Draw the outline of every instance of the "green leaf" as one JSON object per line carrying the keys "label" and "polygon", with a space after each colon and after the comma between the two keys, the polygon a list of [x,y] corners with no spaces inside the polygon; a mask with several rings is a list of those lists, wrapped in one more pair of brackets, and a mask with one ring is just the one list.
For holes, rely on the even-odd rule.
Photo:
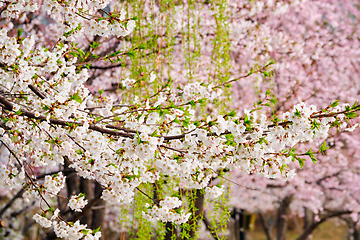
{"label": "green leaf", "polygon": [[226,134],[225,137],[229,140],[234,140],[234,135],[232,134]]}
{"label": "green leaf", "polygon": [[234,109],[229,113],[228,112],[227,116],[234,117],[236,116],[236,110]]}
{"label": "green leaf", "polygon": [[92,42],[90,45],[90,46],[92,49],[96,49],[100,44],[100,42]]}
{"label": "green leaf", "polygon": [[334,101],[334,102],[330,104],[330,107],[335,107],[339,105],[339,100],[338,100]]}
{"label": "green leaf", "polygon": [[208,103],[207,102],[206,99],[202,98],[197,101],[204,106],[204,104]]}
{"label": "green leaf", "polygon": [[114,164],[115,163],[110,163],[110,164],[107,165],[110,166],[114,166],[112,167],[117,168],[119,167]]}
{"label": "green leaf", "polygon": [[202,124],[198,121],[195,121],[194,124],[197,128],[198,127]]}
{"label": "green leaf", "polygon": [[73,100],[79,103],[82,103],[83,101],[81,97],[79,96],[79,92],[75,93],[72,97],[71,95],[71,100]]}
{"label": "green leaf", "polygon": [[23,113],[22,112],[21,110],[18,110],[15,114],[19,116]]}
{"label": "green leaf", "polygon": [[97,229],[93,230],[94,235],[95,234],[100,231],[101,226],[100,225]]}
{"label": "green leaf", "polygon": [[289,167],[285,164],[283,164],[280,168],[280,172],[282,173],[284,169],[289,169]]}
{"label": "green leaf", "polygon": [[299,110],[297,108],[294,114],[294,115],[298,117],[302,117],[302,116]]}
{"label": "green leaf", "polygon": [[260,144],[265,143],[263,144],[268,144],[268,141],[264,138],[266,137],[263,137],[259,138],[258,144],[259,143]]}
{"label": "green leaf", "polygon": [[80,54],[82,56],[86,55],[85,54],[82,49],[78,48],[77,50]]}
{"label": "green leaf", "polygon": [[356,118],[358,115],[357,113],[353,112],[347,112],[349,113],[344,113],[345,116],[350,119]]}
{"label": "green leaf", "polygon": [[319,123],[315,120],[311,122],[312,128],[311,126],[312,130],[316,129],[319,130],[320,123]]}
{"label": "green leaf", "polygon": [[320,152],[324,154],[324,152],[328,149],[330,148],[328,146],[327,148],[326,141],[324,141],[324,142],[321,146],[319,150],[320,150]]}
{"label": "green leaf", "polygon": [[296,157],[296,159],[299,163],[301,169],[304,165],[304,163],[305,159]]}
{"label": "green leaf", "polygon": [[234,141],[227,140],[225,143],[225,145],[232,146],[234,146],[235,148],[236,144]]}
{"label": "green leaf", "polygon": [[95,159],[91,159],[89,160],[88,160],[87,164],[89,164],[93,165],[95,163]]}
{"label": "green leaf", "polygon": [[158,136],[157,131],[156,129],[154,132],[152,132],[150,136],[153,137],[154,137]]}
{"label": "green leaf", "polygon": [[183,124],[182,125],[186,128],[188,128],[190,122],[190,118],[185,118],[182,122]]}
{"label": "green leaf", "polygon": [[132,51],[130,51],[125,54],[131,58],[133,58],[135,54],[135,52],[131,50]]}
{"label": "green leaf", "polygon": [[216,125],[216,121],[209,121],[208,123],[209,127]]}
{"label": "green leaf", "polygon": [[312,156],[313,154],[312,149],[311,151],[311,147],[305,154],[305,155]]}
{"label": "green leaf", "polygon": [[174,122],[180,125],[181,125],[181,124],[180,120],[176,117],[173,121]]}
{"label": "green leaf", "polygon": [[194,100],[191,101],[187,103],[190,104],[192,106],[196,106],[196,104]]}
{"label": "green leaf", "polygon": [[277,103],[277,99],[275,98],[270,99],[270,101],[275,105]]}
{"label": "green leaf", "polygon": [[23,29],[19,28],[18,27],[17,33],[17,37],[20,38],[23,32]]}
{"label": "green leaf", "polygon": [[311,149],[311,148],[304,154],[310,157],[312,161],[316,164],[317,160],[315,156],[314,155],[314,154]]}
{"label": "green leaf", "polygon": [[84,193],[79,193],[79,197],[78,195],[79,198],[84,197],[86,197],[86,194]]}
{"label": "green leaf", "polygon": [[181,198],[181,194],[178,192],[174,192],[176,193],[171,194],[171,197],[174,197]]}
{"label": "green leaf", "polygon": [[358,105],[357,100],[356,100],[353,105],[352,108],[354,108]]}
{"label": "green leaf", "polygon": [[138,48],[141,49],[146,49],[146,44],[140,44]]}

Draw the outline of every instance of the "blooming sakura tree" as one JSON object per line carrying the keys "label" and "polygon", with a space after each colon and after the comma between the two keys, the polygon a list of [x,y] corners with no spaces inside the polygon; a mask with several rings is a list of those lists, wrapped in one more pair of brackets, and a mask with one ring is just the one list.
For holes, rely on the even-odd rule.
{"label": "blooming sakura tree", "polygon": [[[243,188],[240,195],[239,190],[235,191],[230,204],[239,208],[246,209],[251,212],[258,212],[264,222],[265,232],[269,240],[272,239],[272,229],[276,229],[278,239],[282,239],[286,231],[287,223],[292,216],[299,216],[304,218],[304,227],[300,230],[298,239],[306,239],[319,224],[333,217],[345,216],[350,217],[357,222],[359,208],[358,193],[356,183],[358,177],[358,161],[355,154],[352,159],[347,151],[353,152],[353,148],[349,147],[352,141],[346,140],[345,146],[338,141],[337,146],[333,146],[325,151],[325,155],[319,157],[316,166],[311,166],[307,165],[297,171],[297,175],[293,179],[286,181],[279,179],[274,180],[266,179],[249,175],[245,176],[240,173],[236,174],[236,183],[239,185],[233,185],[234,188]],[[269,211],[276,211],[275,219],[266,213]],[[276,224],[270,224],[272,222]]]}
{"label": "blooming sakura tree", "polygon": [[[0,141],[9,154],[3,158],[0,173],[2,185],[11,199],[0,211],[0,219],[5,219],[1,234],[9,239],[21,238],[21,228],[14,219],[22,212],[28,212],[33,220],[44,228],[52,228],[54,233],[47,232],[48,238],[83,239],[99,239],[102,234],[94,220],[108,218],[108,224],[115,226],[119,221],[113,211],[140,220],[131,227],[132,238],[149,239],[154,227],[159,237],[171,238],[176,235],[176,225],[181,225],[181,238],[194,238],[200,212],[195,209],[205,192],[207,198],[216,198],[223,194],[224,187],[214,185],[213,180],[229,171],[241,170],[243,174],[256,173],[269,178],[292,179],[297,169],[291,162],[303,165],[302,152],[295,149],[295,145],[315,139],[326,139],[332,126],[338,129],[353,128],[351,119],[356,118],[360,105],[314,101],[323,108],[319,109],[314,105],[293,102],[276,105],[276,92],[268,90],[270,85],[255,81],[256,91],[249,90],[249,95],[239,102],[240,92],[234,89],[233,103],[229,87],[248,81],[248,86],[254,86],[252,76],[264,76],[267,82],[275,72],[281,77],[282,62],[274,63],[268,54],[260,54],[264,47],[270,49],[279,42],[278,48],[294,52],[292,61],[296,63],[297,52],[302,53],[300,46],[278,32],[266,44],[262,42],[273,33],[268,26],[255,18],[268,12],[283,13],[285,8],[299,3],[279,4],[268,1],[264,12],[262,3],[224,5],[225,1],[212,1],[202,4],[191,1],[183,5],[174,1],[162,1],[130,5],[114,1],[27,1],[3,2],[1,15],[4,19],[0,37],[0,104],[1,108]],[[226,16],[237,7],[245,7],[240,16],[242,27],[236,29],[235,14],[230,23]],[[265,108],[277,108],[283,112],[276,115],[268,114]],[[244,50],[242,59],[238,59],[238,49],[230,50],[231,44]],[[104,217],[105,201],[113,212]],[[309,60],[304,52],[302,64],[308,64]],[[210,21],[201,22],[201,16],[209,16]],[[242,111],[229,110],[230,104]],[[181,35],[182,43],[177,42],[176,37]],[[231,28],[243,31],[230,33]],[[93,223],[88,222],[91,211]],[[235,61],[234,68],[230,68],[231,61]],[[319,151],[325,151],[325,146],[320,146]],[[312,151],[304,153],[312,157]],[[354,102],[356,98],[344,99]],[[308,90],[313,86],[303,85]],[[10,232],[6,229],[20,230]]]}
{"label": "blooming sakura tree", "polygon": [[[300,98],[309,103],[326,104],[331,96],[337,96],[343,101],[359,98],[359,88],[357,82],[358,42],[355,37],[358,33],[357,25],[359,12],[352,2],[322,1],[308,1],[295,7],[287,7],[287,14],[274,17],[266,13],[266,19],[258,15],[257,20],[269,25],[274,35],[280,33],[301,50],[301,54],[295,54],[291,52],[272,50],[270,54],[274,57],[277,65],[286,65],[286,69],[278,70],[276,75],[278,103],[276,109],[283,111]],[[321,146],[325,140],[331,148],[325,152],[324,156],[313,151],[318,160],[317,165],[307,165],[290,181],[262,179],[255,175],[244,175],[238,172],[236,181],[238,185],[233,185],[231,205],[254,212],[259,211],[264,218],[264,213],[271,209],[277,212],[273,227],[277,229],[276,239],[284,239],[286,230],[286,222],[288,218],[295,215],[306,218],[303,231],[299,233],[299,239],[306,239],[319,224],[332,217],[349,215],[357,221],[358,209],[358,202],[357,187],[353,185],[358,177],[357,171],[356,144],[358,140],[358,132],[351,134],[345,131],[340,134],[331,133],[329,137],[310,143]],[[303,146],[298,145],[296,150],[304,152],[304,158],[310,158],[311,152],[307,152],[311,146],[307,145]],[[265,228],[268,239],[273,239],[271,227],[267,223]],[[308,61],[311,65],[303,64],[301,57]],[[270,49],[277,49],[277,44],[270,45]],[[308,216],[312,214],[313,222]]]}

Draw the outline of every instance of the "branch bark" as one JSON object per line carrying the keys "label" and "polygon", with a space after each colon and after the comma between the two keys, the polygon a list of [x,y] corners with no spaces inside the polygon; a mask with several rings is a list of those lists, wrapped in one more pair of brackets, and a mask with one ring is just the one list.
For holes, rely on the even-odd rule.
{"label": "branch bark", "polygon": [[23,197],[22,196],[25,191],[26,187],[22,187],[12,199],[1,209],[0,214],[0,220],[2,216],[6,211],[6,210],[10,208],[17,198]]}
{"label": "branch bark", "polygon": [[[80,192],[85,194],[86,195],[86,199],[92,199],[94,194],[93,193],[93,183],[91,180],[80,178]],[[92,218],[93,214],[92,211],[87,211],[82,217],[79,221],[83,224],[87,224],[87,226],[91,226],[92,222]]]}
{"label": "branch bark", "polygon": [[260,218],[260,220],[262,224],[263,228],[267,238],[267,240],[272,240],[270,228],[268,224],[267,220],[265,216],[262,212],[259,212],[258,214]]}
{"label": "branch bark", "polygon": [[[105,206],[106,202],[102,199],[100,199],[96,202],[95,206],[98,208],[92,210],[92,218],[91,229],[96,229],[101,226],[103,225],[105,217],[105,210],[106,210]],[[95,183],[94,195],[98,196],[100,195],[101,197],[102,189],[102,188],[100,184],[96,182]]]}
{"label": "branch bark", "polygon": [[280,204],[279,211],[278,209],[277,226],[277,231],[276,240],[284,240],[286,239],[286,235],[288,220],[288,216],[290,211],[290,207],[289,207],[293,197],[293,195],[291,195],[285,197]]}
{"label": "branch bark", "polygon": [[326,215],[319,220],[321,221],[315,222],[313,222],[305,231],[301,234],[302,235],[295,240],[306,240],[311,233],[322,223],[326,221],[326,220],[330,218],[337,217],[348,214],[350,214],[353,212],[349,211],[338,211],[340,212],[336,212]]}

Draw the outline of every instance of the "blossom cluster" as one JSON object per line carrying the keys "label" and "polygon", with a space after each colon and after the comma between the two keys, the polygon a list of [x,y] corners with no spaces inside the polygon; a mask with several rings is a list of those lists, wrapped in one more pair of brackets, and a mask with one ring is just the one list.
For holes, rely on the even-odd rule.
{"label": "blossom cluster", "polygon": [[206,187],[205,190],[205,197],[207,197],[211,199],[214,199],[222,195],[225,190],[224,186],[215,186],[211,187]]}
{"label": "blossom cluster", "polygon": [[[94,17],[90,19],[87,17],[95,15],[93,13],[100,9],[103,10],[109,3],[109,1],[73,1],[73,0],[64,2],[48,0],[45,0],[42,5],[42,10],[46,11],[52,18],[58,22],[58,26],[65,34],[61,37],[64,39],[74,39],[86,31],[87,34],[97,35],[106,37],[113,35],[120,37],[129,35],[135,29],[135,21],[131,19],[125,19],[125,11],[121,10],[119,14],[106,13],[106,17]],[[36,7],[32,7],[31,10]]]}
{"label": "blossom cluster", "polygon": [[72,196],[68,203],[68,206],[73,210],[76,212],[81,212],[82,210],[88,202],[82,194],[79,194],[79,196]]}
{"label": "blossom cluster", "polygon": [[71,225],[70,226],[64,222],[59,222],[53,221],[54,231],[57,237],[61,238],[79,240],[79,239],[90,240],[96,240],[100,239],[101,235],[101,232],[97,231],[97,232],[90,229],[86,229],[87,225],[80,224],[80,221],[77,221]]}
{"label": "blossom cluster", "polygon": [[[129,20],[126,25],[126,28],[121,22],[117,22],[114,24],[110,24],[109,21],[105,20],[101,20],[97,21],[95,20],[91,20],[89,24],[89,33],[95,35],[97,35],[106,37],[110,35],[115,35],[118,37],[126,36],[128,35],[134,30],[135,26],[135,21],[133,20]],[[126,20],[122,17],[121,16],[119,21],[123,21]]]}
{"label": "blossom cluster", "polygon": [[182,202],[179,198],[175,197],[166,197],[164,200],[160,201],[160,206],[155,205],[153,206],[147,205],[148,209],[147,208],[147,212],[143,212],[143,216],[150,221],[153,222],[157,220],[160,220],[164,222],[173,222],[177,224],[182,224],[180,223],[188,222],[187,221],[191,214],[189,213],[183,213],[183,211],[178,208],[182,206]]}
{"label": "blossom cluster", "polygon": [[34,220],[43,227],[46,228],[48,228],[52,226],[52,222],[46,218],[36,213],[33,217]]}
{"label": "blossom cluster", "polygon": [[57,176],[53,177],[48,175],[46,176],[45,177],[44,186],[49,193],[55,195],[59,193],[61,189],[65,186],[65,178],[62,173],[61,171]]}
{"label": "blossom cluster", "polygon": [[94,230],[94,231],[90,229],[86,229],[87,225],[80,224],[79,220],[74,223],[68,223],[61,221],[60,222],[56,221],[54,221],[58,218],[60,210],[56,209],[53,213],[53,215],[50,220],[46,217],[40,215],[36,213],[33,217],[34,220],[43,227],[45,228],[49,228],[53,226],[56,236],[60,238],[70,239],[79,240],[77,239],[95,240],[100,239],[101,235],[101,232]]}
{"label": "blossom cluster", "polygon": [[10,3],[12,4],[5,4],[5,2],[1,2],[0,5],[0,7],[3,7],[3,5],[7,5],[4,7],[6,8],[2,10],[1,15],[2,17],[9,18],[18,18],[20,14],[21,13],[27,11],[32,12],[36,12],[34,11],[38,10],[38,4],[35,2],[28,1],[22,0],[18,0],[20,1],[14,1]]}

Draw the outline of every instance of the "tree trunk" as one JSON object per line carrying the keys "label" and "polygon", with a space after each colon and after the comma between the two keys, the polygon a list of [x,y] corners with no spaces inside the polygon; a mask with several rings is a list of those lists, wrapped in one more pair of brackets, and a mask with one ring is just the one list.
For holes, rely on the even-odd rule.
{"label": "tree trunk", "polygon": [[[174,237],[172,236],[176,236],[176,230],[174,226],[171,222],[167,222],[165,227],[166,229],[165,239],[163,240],[169,240],[173,239]],[[175,237],[176,240],[178,238],[176,237]]]}
{"label": "tree trunk", "polygon": [[304,224],[303,228],[304,230],[308,228],[311,222],[310,221],[312,213],[311,213],[309,209],[305,207],[304,210]]}
{"label": "tree trunk", "polygon": [[335,212],[331,214],[329,214],[321,218],[320,221],[316,222],[314,222],[306,229],[305,230],[296,240],[306,240],[311,233],[322,223],[326,221],[327,219],[335,217],[338,217],[342,215],[350,214],[352,212],[350,211],[342,211],[338,212]]}
{"label": "tree trunk", "polygon": [[277,226],[277,232],[276,239],[279,240],[285,240],[286,238],[286,234],[288,221],[288,217],[290,209],[289,207],[292,200],[292,195],[285,197],[280,204],[279,211],[278,209]]}
{"label": "tree trunk", "polygon": [[191,205],[189,208],[189,212],[193,213],[192,214],[189,219],[187,223],[190,227],[190,230],[185,229],[182,231],[189,231],[185,235],[189,237],[185,239],[191,239],[191,240],[195,239],[196,232],[198,227],[198,223],[201,218],[203,217],[204,207],[204,194],[201,193],[201,190],[197,189],[198,190],[192,190],[195,191],[195,199],[194,206]]}
{"label": "tree trunk", "polygon": [[[80,179],[80,192],[85,194],[86,196],[86,198],[89,202],[93,197],[93,182],[89,180],[81,178]],[[83,224],[87,224],[87,226],[91,226],[92,218],[92,211],[87,211],[80,220],[81,223]]]}
{"label": "tree trunk", "polygon": [[348,224],[348,234],[349,232],[348,236],[349,238],[347,239],[356,240],[360,240],[360,234],[359,229],[357,229],[356,225],[356,221],[355,223],[352,219],[347,219],[346,221]]}
{"label": "tree trunk", "polygon": [[272,240],[271,233],[271,231],[267,220],[265,215],[263,213],[259,212],[260,221],[261,221],[263,228],[267,238],[267,240]]}
{"label": "tree trunk", "polygon": [[359,229],[356,228],[356,226],[354,226],[353,239],[354,240],[360,240],[360,233]]}
{"label": "tree trunk", "polygon": [[[69,168],[70,162],[67,156],[64,156],[64,170],[68,170],[63,172],[66,177],[67,195],[69,199],[72,195],[78,194],[79,192],[79,184],[78,177],[75,171],[75,170]],[[69,170],[71,171],[68,171]]]}
{"label": "tree trunk", "polygon": [[[104,221],[105,215],[105,202],[103,199],[99,198],[99,199],[96,203],[92,212],[92,216],[91,229],[97,229],[97,228],[102,226]],[[100,184],[96,182],[95,181],[95,185],[94,196],[100,196],[103,190]],[[102,236],[101,239],[104,239]]]}

